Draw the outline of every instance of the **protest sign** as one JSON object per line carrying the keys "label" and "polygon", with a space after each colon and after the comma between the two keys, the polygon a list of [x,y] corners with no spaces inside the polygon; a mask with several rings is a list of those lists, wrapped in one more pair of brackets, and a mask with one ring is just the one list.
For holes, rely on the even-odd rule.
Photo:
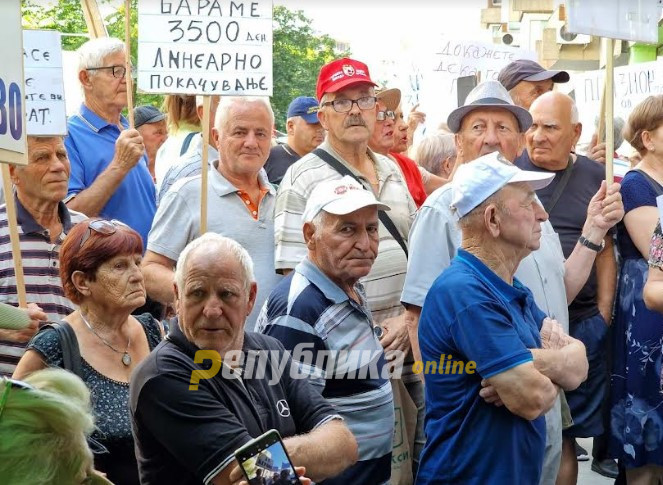
{"label": "protest sign", "polygon": [[24,30],[23,35],[23,53],[25,73],[25,89],[27,134],[32,135],[66,135],[67,131],[66,122],[66,112],[62,66],[61,35],[56,31]]}
{"label": "protest sign", "polygon": [[139,29],[138,56],[138,87],[142,92],[171,94],[228,95],[272,95],[272,0],[138,0]]}
{"label": "protest sign", "polygon": [[3,47],[2,63],[0,63],[0,162],[7,162],[25,164],[26,143],[24,90],[23,75],[22,40],[20,0],[3,0],[0,4],[0,43]]}

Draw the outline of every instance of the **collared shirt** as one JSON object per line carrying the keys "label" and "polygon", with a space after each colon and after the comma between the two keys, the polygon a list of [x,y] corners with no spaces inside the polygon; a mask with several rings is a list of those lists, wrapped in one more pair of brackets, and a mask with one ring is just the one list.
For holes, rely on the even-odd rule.
{"label": "collared shirt", "polygon": [[[254,307],[246,322],[247,330],[253,330],[259,311],[270,292],[282,277],[276,273],[274,266],[273,216],[275,197],[275,190],[268,181],[263,169],[258,174],[258,180],[261,187],[268,190],[257,208],[257,218],[253,217],[242,197],[238,194],[239,190],[220,174],[216,167],[209,170],[208,199],[209,208],[207,230],[232,238],[245,248],[253,260],[256,280],[258,284],[258,293]],[[147,249],[175,261],[188,243],[200,235],[201,174],[177,181],[165,195],[159,206],[149,236]]]}
{"label": "collared shirt", "polygon": [[[78,113],[68,119],[68,135],[64,141],[71,167],[71,172],[69,182],[68,199],[90,187],[107,168],[115,156],[115,144],[121,132],[118,126],[103,119],[83,104]],[[120,220],[134,229],[141,235],[145,244],[156,209],[156,194],[152,177],[148,169],[147,159],[144,155],[136,165],[129,171],[98,215],[103,218]],[[129,127],[127,120],[121,116],[121,124],[125,130]]]}
{"label": "collared shirt", "polygon": [[[275,233],[275,266],[277,270],[292,269],[306,257],[307,251],[302,232],[302,216],[308,198],[319,182],[327,180],[339,179],[343,176],[312,152],[302,158],[288,169],[278,189],[274,221]],[[374,321],[377,325],[387,318],[399,315],[404,311],[400,301],[407,265],[407,259],[401,247],[381,222],[379,232],[379,251],[370,273],[362,280]],[[409,192],[405,181],[397,165],[387,158],[368,150],[368,154],[375,164],[379,183],[377,198],[391,208],[388,214],[406,243],[409,230],[416,211],[416,206]],[[358,176],[368,190],[372,190],[367,179],[345,162],[339,154],[334,151],[326,140],[319,148],[328,152],[344,164]]]}
{"label": "collared shirt", "polygon": [[339,476],[323,483],[343,485],[348,484],[378,485],[389,482],[394,421],[393,397],[382,346],[373,331],[372,319],[364,297],[363,288],[359,282],[354,287],[362,303],[356,302],[326,276],[316,265],[306,258],[284,279],[275,287],[261,311],[257,326],[258,331],[278,339],[299,363],[302,371],[345,420],[357,440],[359,449],[359,461]]}
{"label": "collared shirt", "polygon": [[130,385],[130,409],[141,483],[207,484],[235,460],[234,452],[252,439],[271,429],[277,429],[283,438],[306,433],[332,420],[341,418],[333,409],[311,386],[307,379],[295,378],[296,368],[279,342],[270,337],[252,333],[244,333],[243,355],[267,355],[271,358],[286,359],[282,366],[280,361],[265,365],[263,377],[256,372],[245,372],[232,379],[226,369],[207,379],[201,379],[197,391],[189,390],[193,370],[209,369],[209,363],[194,364],[194,356],[199,349],[185,338],[177,322],[173,322],[168,336],[134,371]]}
{"label": "collared shirt", "polygon": [[[67,234],[75,224],[86,219],[84,215],[68,209],[62,201],[58,205],[58,212],[63,228],[56,242],[52,244],[49,232],[37,223],[30,213],[25,209],[16,196],[14,196],[17,212],[17,220],[27,302],[39,305],[47,315],[50,321],[57,321],[70,314],[76,309],[76,305],[64,296],[59,271],[59,250]],[[4,204],[0,208],[0,302],[18,306],[18,298],[6,208]],[[27,342],[21,343],[0,340],[0,375],[11,375],[24,352]]]}
{"label": "collared shirt", "polygon": [[[424,374],[426,399],[426,444],[422,453],[417,479],[417,485],[439,483],[490,484],[538,484],[543,461],[545,438],[545,424],[542,416],[530,421],[511,413],[508,409],[485,402],[480,395],[481,381],[533,360],[530,349],[541,347],[539,332],[545,315],[535,304],[531,292],[515,278],[512,286],[498,276],[480,260],[460,248],[449,268],[436,280],[426,298],[419,325],[419,338],[424,366],[450,360],[451,366],[444,365],[444,372],[430,370]],[[462,363],[462,371],[452,369],[457,362]],[[470,371],[467,366],[473,361],[476,371]]]}

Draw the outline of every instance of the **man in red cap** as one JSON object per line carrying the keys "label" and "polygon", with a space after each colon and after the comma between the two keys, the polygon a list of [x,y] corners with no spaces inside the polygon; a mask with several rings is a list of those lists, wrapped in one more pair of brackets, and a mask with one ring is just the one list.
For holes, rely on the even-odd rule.
{"label": "man in red cap", "polygon": [[[317,84],[317,97],[320,102],[318,117],[327,134],[326,140],[314,151],[306,155],[289,167],[278,189],[275,211],[275,269],[284,273],[291,271],[308,254],[302,231],[302,217],[307,201],[320,182],[337,179],[349,174],[374,194],[379,201],[391,207],[388,221],[383,213],[380,218],[378,255],[369,274],[363,280],[368,303],[374,324],[380,328],[381,342],[387,357],[409,353],[410,346],[400,298],[407,267],[407,236],[417,208],[398,166],[389,159],[369,149],[368,144],[376,123],[376,106],[375,83],[371,80],[368,68],[363,62],[343,57],[321,67]],[[420,410],[420,421],[423,426],[423,388],[418,376],[412,374],[411,366],[404,366],[402,379],[392,380],[394,395],[398,394],[397,386],[408,388],[400,394],[408,400],[412,397]],[[413,443],[412,448],[401,457],[396,449],[392,469],[392,480],[397,479],[396,483],[411,483],[412,479],[400,481],[401,476],[412,474],[409,469],[400,468],[403,463],[407,467],[412,456],[416,464],[423,441],[423,427],[417,429],[421,443]],[[337,227],[338,235],[353,231],[353,227]]]}

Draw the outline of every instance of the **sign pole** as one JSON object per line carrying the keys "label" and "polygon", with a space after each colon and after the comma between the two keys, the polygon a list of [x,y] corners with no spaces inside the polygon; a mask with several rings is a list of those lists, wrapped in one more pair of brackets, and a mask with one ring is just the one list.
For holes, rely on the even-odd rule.
{"label": "sign pole", "polygon": [[201,162],[202,166],[201,179],[201,204],[200,229],[201,235],[207,232],[208,192],[208,173],[209,169],[208,164],[209,129],[210,119],[211,96],[205,95],[203,99],[202,137],[202,158]]}
{"label": "sign pole", "polygon": [[605,169],[606,171],[606,182],[609,186],[614,182],[613,171],[614,149],[614,65],[613,38],[607,38],[605,44],[606,54],[606,66],[605,89],[605,109],[606,151]]}
{"label": "sign pole", "polygon": [[27,307],[26,293],[23,268],[22,264],[19,235],[17,227],[16,208],[13,195],[13,191],[8,163],[1,164],[3,187],[5,197],[12,256],[16,281],[16,288],[19,307]]}
{"label": "sign pole", "polygon": [[81,5],[84,15],[90,38],[94,39],[108,36],[107,31],[100,13],[96,0],[81,0]]}
{"label": "sign pole", "polygon": [[131,27],[130,23],[131,5],[131,0],[125,0],[125,40],[126,62],[125,60],[126,74],[127,102],[128,117],[130,129],[133,129],[135,125],[134,121],[133,104],[133,86],[131,56]]}

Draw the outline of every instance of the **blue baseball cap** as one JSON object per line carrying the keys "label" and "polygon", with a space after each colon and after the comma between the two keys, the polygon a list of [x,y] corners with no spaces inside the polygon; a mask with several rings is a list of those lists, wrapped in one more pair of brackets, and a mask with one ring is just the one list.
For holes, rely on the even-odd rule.
{"label": "blue baseball cap", "polygon": [[317,114],[319,109],[319,102],[314,98],[301,96],[294,99],[289,105],[287,113],[287,118],[298,116],[302,117],[308,124],[315,124],[319,123]]}

